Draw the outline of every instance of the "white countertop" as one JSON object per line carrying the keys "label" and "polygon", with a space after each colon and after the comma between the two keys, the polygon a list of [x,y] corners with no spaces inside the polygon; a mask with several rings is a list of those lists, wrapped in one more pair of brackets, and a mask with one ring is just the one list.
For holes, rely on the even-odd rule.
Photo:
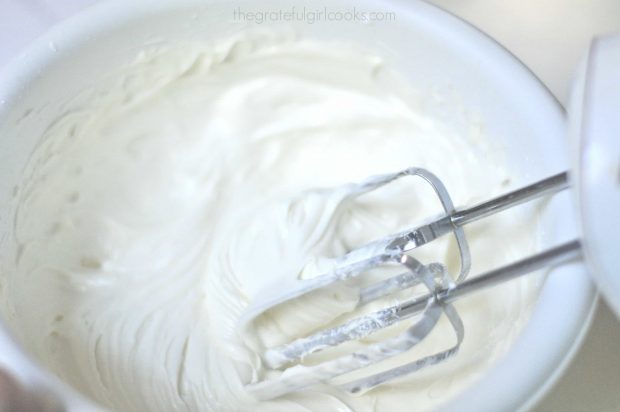
{"label": "white countertop", "polygon": [[[596,35],[620,30],[620,0],[431,0],[436,4],[472,23],[499,41],[532,69],[562,103],[566,104],[573,73],[591,38]],[[616,350],[620,341],[620,324],[604,303],[600,303],[592,326],[583,346],[559,383],[536,408],[536,412],[556,411],[567,412],[600,411],[620,411],[620,350]],[[0,0],[0,67],[28,42],[52,24],[98,0]]]}

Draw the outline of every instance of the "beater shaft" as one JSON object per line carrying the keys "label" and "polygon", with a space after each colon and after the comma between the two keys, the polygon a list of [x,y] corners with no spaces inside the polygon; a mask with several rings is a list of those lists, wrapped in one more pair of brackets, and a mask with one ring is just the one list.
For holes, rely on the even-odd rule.
{"label": "beater shaft", "polygon": [[401,317],[410,317],[421,312],[428,300],[433,298],[443,303],[451,303],[470,293],[483,290],[497,285],[543,268],[552,267],[556,265],[580,258],[582,254],[581,244],[579,240],[573,240],[497,269],[495,269],[447,288],[441,289],[433,293],[426,294],[409,301],[404,302],[395,308],[399,313]]}
{"label": "beater shaft", "polygon": [[430,242],[437,238],[454,231],[455,227],[460,227],[488,216],[537,198],[552,194],[563,190],[569,187],[568,172],[563,172],[503,195],[468,208],[456,211],[433,222],[403,233],[393,239],[388,248],[397,249],[401,252],[406,252]]}

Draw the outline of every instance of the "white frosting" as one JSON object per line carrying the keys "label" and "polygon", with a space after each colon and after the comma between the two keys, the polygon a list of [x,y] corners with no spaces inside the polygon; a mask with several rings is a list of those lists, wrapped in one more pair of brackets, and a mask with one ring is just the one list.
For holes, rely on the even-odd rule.
{"label": "white frosting", "polygon": [[[209,45],[176,46],[143,53],[134,64],[116,72],[78,104],[74,102],[47,130],[28,167],[19,193],[12,234],[2,246],[2,305],[5,318],[26,347],[58,376],[105,406],[124,411],[376,411],[423,410],[437,405],[466,388],[507,349],[527,317],[538,287],[532,278],[522,279],[458,302],[467,336],[456,360],[355,398],[325,385],[270,401],[257,403],[244,391],[244,384],[266,375],[259,357],[246,343],[255,337],[239,336],[238,319],[265,285],[316,274],[310,269],[367,241],[401,229],[440,211],[431,191],[411,178],[356,200],[346,200],[344,184],[413,166],[426,167],[442,178],[458,204],[472,203],[503,191],[508,172],[502,151],[481,133],[479,123],[472,119],[470,128],[456,127],[431,115],[434,104],[388,68],[380,57],[344,45],[322,44],[269,33],[253,33]],[[476,273],[533,251],[535,218],[509,212],[468,227]],[[350,307],[350,301],[324,297],[261,327],[260,338],[273,345],[300,336],[309,324],[320,324]],[[424,261],[439,260],[454,266],[455,248],[444,238],[415,255]],[[407,360],[452,344],[454,339],[445,322]]]}

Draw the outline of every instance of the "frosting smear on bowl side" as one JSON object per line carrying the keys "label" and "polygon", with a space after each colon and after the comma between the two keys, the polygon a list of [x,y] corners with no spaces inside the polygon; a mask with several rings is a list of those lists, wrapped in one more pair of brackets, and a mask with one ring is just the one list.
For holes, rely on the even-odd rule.
{"label": "frosting smear on bowl side", "polygon": [[[527,318],[539,284],[531,276],[457,302],[465,324],[466,339],[456,360],[355,397],[322,384],[272,401],[256,402],[245,390],[243,385],[276,372],[267,372],[252,344],[256,336],[245,336],[238,328],[239,317],[267,285],[315,275],[323,262],[441,211],[426,187],[409,180],[353,200],[347,196],[347,185],[375,174],[390,173],[412,166],[428,168],[443,180],[457,203],[468,204],[501,192],[509,173],[502,151],[473,124],[471,128],[455,127],[430,115],[428,98],[412,88],[377,55],[345,45],[327,44],[278,33],[245,33],[215,43],[168,46],[142,53],[134,63],[110,75],[104,86],[88,91],[89,97],[71,105],[47,129],[32,157],[19,188],[12,232],[2,245],[2,313],[19,340],[45,366],[74,387],[108,408],[123,411],[396,411],[431,409],[465,389],[507,350]],[[473,274],[534,251],[536,216],[509,211],[467,228],[474,259]],[[324,299],[261,326],[260,339],[268,344],[297,338],[307,324],[320,324],[348,304],[345,299]],[[438,260],[454,266],[456,250],[447,238],[415,254],[425,263]],[[423,345],[405,357],[405,362],[452,343],[451,329],[442,323]]]}

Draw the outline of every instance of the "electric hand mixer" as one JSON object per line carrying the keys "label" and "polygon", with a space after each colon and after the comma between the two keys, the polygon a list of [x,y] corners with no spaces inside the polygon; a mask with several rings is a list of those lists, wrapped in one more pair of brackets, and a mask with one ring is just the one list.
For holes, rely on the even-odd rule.
{"label": "electric hand mixer", "polygon": [[[448,320],[455,334],[455,343],[450,347],[417,360],[338,385],[342,389],[352,393],[362,392],[449,359],[457,354],[465,333],[462,321],[452,302],[474,292],[540,269],[582,257],[584,250],[590,270],[599,274],[599,286],[615,309],[620,308],[620,278],[613,273],[618,263],[614,248],[620,241],[620,222],[616,210],[620,205],[620,123],[617,116],[600,108],[612,108],[620,93],[620,77],[613,71],[599,71],[590,76],[615,79],[614,87],[597,88],[598,83],[591,81],[578,102],[589,100],[586,106],[578,108],[579,118],[577,129],[580,136],[579,161],[571,174],[564,172],[474,206],[459,210],[455,209],[447,189],[435,175],[424,169],[412,168],[393,174],[370,178],[356,187],[356,195],[364,194],[405,176],[418,176],[430,185],[440,200],[444,213],[439,219],[370,243],[339,258],[333,270],[315,278],[302,281],[295,287],[250,307],[242,320],[243,325],[248,325],[259,316],[281,305],[362,275],[367,271],[390,265],[402,267],[402,273],[360,288],[357,301],[358,308],[397,292],[422,285],[425,292],[400,301],[394,305],[344,321],[336,326],[320,330],[287,343],[265,349],[261,355],[266,368],[284,371],[276,378],[267,379],[245,386],[257,399],[269,399],[303,389],[319,382],[329,382],[342,375],[380,363],[412,349],[430,333],[444,314]],[[528,201],[561,191],[574,185],[579,199],[582,222],[583,240],[576,239],[508,265],[468,279],[471,257],[463,226],[469,223]],[[447,234],[455,236],[460,258],[459,274],[453,279],[441,263],[424,264],[406,253]],[[334,358],[310,365],[302,365],[301,361],[312,354],[363,338],[415,316],[416,320],[402,333]],[[620,46],[600,58],[620,64]],[[615,65],[607,63],[607,68],[613,69]]]}

